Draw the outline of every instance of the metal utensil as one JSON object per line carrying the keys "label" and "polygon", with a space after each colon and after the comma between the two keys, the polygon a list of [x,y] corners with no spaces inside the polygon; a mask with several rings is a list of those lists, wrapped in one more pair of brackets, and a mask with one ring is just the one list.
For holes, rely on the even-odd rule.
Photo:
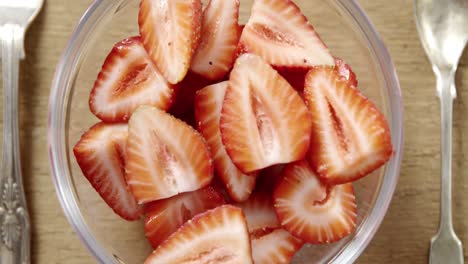
{"label": "metal utensil", "polygon": [[18,92],[19,60],[25,58],[24,45],[24,37],[26,30],[40,10],[43,4],[43,0],[0,0],[0,38],[3,85],[3,131],[2,168],[0,176],[0,264],[23,264],[30,263],[30,222],[27,210],[21,172],[18,115]]}
{"label": "metal utensil", "polygon": [[454,78],[458,63],[468,39],[468,0],[414,0],[416,23],[423,46],[431,62],[433,70],[437,78],[437,92],[441,106],[441,193],[439,230],[431,240],[430,256],[429,263],[434,264],[464,263],[462,244],[452,228],[452,173],[452,115],[453,101],[456,97],[456,90]]}

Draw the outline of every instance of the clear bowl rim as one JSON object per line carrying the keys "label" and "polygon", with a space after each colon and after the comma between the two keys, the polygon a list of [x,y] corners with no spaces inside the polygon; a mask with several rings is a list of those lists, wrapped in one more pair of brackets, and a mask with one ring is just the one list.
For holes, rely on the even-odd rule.
{"label": "clear bowl rim", "polygon": [[[49,102],[48,125],[48,140],[50,167],[58,199],[67,218],[82,242],[93,256],[102,263],[117,263],[115,256],[108,254],[105,248],[99,243],[91,232],[80,212],[72,187],[69,166],[69,161],[67,157],[66,126],[67,122],[65,113],[70,110],[67,105],[68,97],[65,87],[74,80],[70,78],[75,67],[80,61],[80,53],[76,51],[83,46],[86,38],[92,31],[93,26],[97,25],[100,20],[102,14],[117,2],[109,0],[95,0],[86,11],[75,28],[58,63],[52,84]],[[388,51],[372,23],[358,3],[354,0],[333,0],[347,11],[367,39],[368,45],[381,68],[386,85],[391,115],[390,126],[392,130],[392,141],[395,148],[393,159],[387,165],[382,184],[373,207],[367,218],[362,224],[358,234],[349,242],[347,247],[338,254],[331,262],[338,263],[353,263],[367,246],[377,231],[387,211],[393,196],[398,181],[403,150],[404,127],[403,122],[403,106],[401,92],[395,68]],[[346,250],[348,254],[343,254]]]}

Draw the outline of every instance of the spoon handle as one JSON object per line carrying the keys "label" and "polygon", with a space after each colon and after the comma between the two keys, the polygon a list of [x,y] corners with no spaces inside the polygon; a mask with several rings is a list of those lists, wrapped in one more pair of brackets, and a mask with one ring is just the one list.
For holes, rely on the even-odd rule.
{"label": "spoon handle", "polygon": [[456,90],[454,80],[455,70],[452,69],[448,70],[447,69],[439,70],[438,68],[434,70],[437,78],[437,90],[440,101],[441,117],[441,191],[439,232],[453,232],[452,219],[452,123],[453,101],[456,97]]}
{"label": "spoon handle", "polygon": [[24,28],[13,24],[6,24],[0,27],[0,43],[2,51],[3,87],[3,137],[2,160],[2,168],[0,176],[0,264],[25,264],[30,263],[30,224],[26,206],[24,191],[22,181],[20,157],[18,110],[18,90],[19,62],[22,51],[22,44],[24,33]]}

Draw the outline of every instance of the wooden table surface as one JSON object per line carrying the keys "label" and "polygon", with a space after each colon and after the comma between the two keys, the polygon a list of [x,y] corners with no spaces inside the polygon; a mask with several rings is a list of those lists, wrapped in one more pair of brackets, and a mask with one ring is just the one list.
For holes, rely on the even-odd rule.
{"label": "wooden table surface", "polygon": [[[404,96],[406,137],[405,152],[399,184],[392,203],[383,223],[373,240],[356,263],[426,263],[430,238],[437,228],[438,222],[439,174],[439,108],[435,95],[435,82],[430,66],[420,45],[412,15],[412,0],[383,1],[361,0],[361,4],[373,21],[385,42],[396,65]],[[56,196],[49,170],[47,148],[47,113],[49,89],[57,61],[75,24],[91,1],[87,0],[74,1],[54,0],[46,0],[44,9],[28,32],[26,41],[27,59],[21,63],[21,133],[23,170],[33,227],[32,256],[33,263],[95,263],[93,259],[80,242],[65,218]],[[468,213],[468,196],[465,191],[468,183],[467,177],[468,165],[464,156],[468,153],[468,120],[465,115],[468,111],[468,65],[468,52],[464,53],[457,77],[459,96],[455,103],[454,127],[454,223],[456,231],[461,240],[465,242],[465,257],[468,252],[468,221],[463,219]]]}

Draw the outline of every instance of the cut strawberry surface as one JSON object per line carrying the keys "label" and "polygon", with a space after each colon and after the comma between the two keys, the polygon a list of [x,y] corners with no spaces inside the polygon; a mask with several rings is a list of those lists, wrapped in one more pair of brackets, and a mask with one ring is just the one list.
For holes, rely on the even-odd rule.
{"label": "cut strawberry surface", "polygon": [[224,96],[228,86],[228,81],[208,86],[197,92],[195,103],[195,113],[199,130],[206,139],[211,151],[217,176],[222,180],[227,191],[231,199],[238,202],[247,200],[255,186],[256,178],[256,173],[245,174],[241,171],[233,164],[224,147],[221,138],[219,123]]}
{"label": "cut strawberry surface", "polygon": [[131,190],[137,201],[141,204],[170,197],[183,192],[195,191],[206,186],[211,182],[213,175],[212,163],[208,147],[200,134],[187,124],[156,108],[147,106],[142,106],[135,111],[129,121],[129,133],[127,147],[126,178]]}
{"label": "cut strawberry surface", "polygon": [[121,41],[115,45],[105,61],[95,83],[89,99],[89,103],[92,113],[105,122],[124,122],[128,120],[132,112],[140,105],[151,105],[166,110],[171,106],[173,94],[173,87],[164,78],[159,72],[144,48],[139,37],[132,37]]}
{"label": "cut strawberry surface", "polygon": [[347,81],[349,85],[353,85],[353,86],[357,87],[358,83],[356,75],[352,70],[350,66],[341,59],[339,58],[335,58],[335,69],[342,78]]}
{"label": "cut strawberry surface", "polygon": [[230,205],[224,205],[198,215],[186,223],[157,248],[146,260],[144,264],[177,263],[191,263],[208,264],[212,263],[235,264],[252,264],[250,243],[245,219],[241,209]]}
{"label": "cut strawberry surface", "polygon": [[210,0],[203,14],[202,32],[199,46],[193,58],[191,66],[192,71],[212,80],[217,80],[222,79],[231,68],[234,62],[236,49],[240,36],[240,29],[238,24],[239,8],[239,0]]}
{"label": "cut strawberry surface", "polygon": [[201,0],[142,0],[140,7],[138,20],[140,33],[143,43],[149,55],[165,78],[171,83],[175,84],[181,81],[185,76],[189,68],[195,51],[198,46],[201,33],[202,13]]}
{"label": "cut strawberry surface", "polygon": [[225,204],[225,201],[222,194],[214,188],[210,186],[193,192],[184,193],[167,199],[157,201],[149,204],[145,209],[146,218],[145,219],[145,233],[147,238],[155,249],[156,248],[173,233],[186,222],[198,214]]}
{"label": "cut strawberry surface", "polygon": [[253,238],[259,237],[265,234],[270,232],[274,229],[281,227],[274,210],[271,196],[270,196],[263,192],[256,192],[245,202],[236,204],[243,210],[247,221],[249,232]]}
{"label": "cut strawberry surface", "polygon": [[329,184],[340,184],[356,180],[368,174],[383,165],[392,155],[392,147],[389,128],[385,118],[373,104],[357,90],[355,86],[349,85],[333,68],[317,67],[309,72],[306,79],[306,87],[304,93],[305,100],[313,117],[311,143],[311,147],[308,156],[310,164],[320,177]]}
{"label": "cut strawberry surface", "polygon": [[290,67],[301,67],[308,68],[318,65],[325,65],[334,66],[334,61],[329,51],[305,16],[301,12],[298,6],[289,0],[256,0],[253,5],[251,15],[241,36],[240,43],[250,52],[259,55],[269,63],[275,66]]}
{"label": "cut strawberry surface", "polygon": [[275,164],[286,163],[302,159],[305,155],[309,146],[311,123],[311,117],[304,103],[297,92],[291,87],[289,83],[270,66],[259,57],[252,54],[245,54],[238,58],[231,73],[228,87],[225,95],[220,122],[220,127],[223,143],[234,164],[246,174]]}
{"label": "cut strawberry surface", "polygon": [[346,236],[355,230],[357,218],[357,211],[353,187],[351,183],[333,186],[328,187],[322,183],[313,171],[310,165],[305,160],[287,165],[283,173],[283,179],[274,191],[274,206],[278,217],[283,227],[292,234],[305,242],[320,244],[334,242]]}
{"label": "cut strawberry surface", "polygon": [[124,124],[110,124],[98,123],[92,127],[84,134],[75,146],[73,150],[77,161],[84,175],[95,189],[114,212],[126,220],[138,220],[141,214],[141,211],[132,195],[128,190],[124,175],[124,163],[125,149],[128,132],[128,127]]}
{"label": "cut strawberry surface", "polygon": [[251,196],[247,202],[238,205],[243,211],[246,217],[251,241],[253,259],[255,264],[285,263],[289,263],[294,254],[302,247],[303,243],[292,235],[283,229],[280,224],[275,213],[271,197],[265,193],[256,193]]}
{"label": "cut strawberry surface", "polygon": [[269,264],[273,263],[284,264],[290,263],[295,253],[301,249],[304,243],[299,239],[295,237],[285,230],[281,228],[272,230],[272,232],[260,237],[251,240],[252,252],[252,256],[255,264]]}

